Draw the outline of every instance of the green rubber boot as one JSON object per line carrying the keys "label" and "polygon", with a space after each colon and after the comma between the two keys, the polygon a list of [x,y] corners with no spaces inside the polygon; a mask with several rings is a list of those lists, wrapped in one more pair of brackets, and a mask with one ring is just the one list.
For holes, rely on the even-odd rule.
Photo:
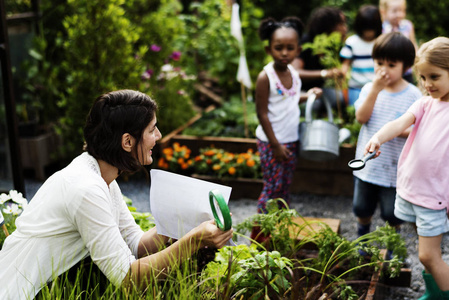
{"label": "green rubber boot", "polygon": [[[431,274],[427,273],[423,270],[422,273],[426,288],[426,290],[423,296],[422,296],[417,300],[434,300],[449,299],[449,298],[441,298],[443,297],[442,293]],[[449,292],[445,292],[443,293],[447,293]]]}

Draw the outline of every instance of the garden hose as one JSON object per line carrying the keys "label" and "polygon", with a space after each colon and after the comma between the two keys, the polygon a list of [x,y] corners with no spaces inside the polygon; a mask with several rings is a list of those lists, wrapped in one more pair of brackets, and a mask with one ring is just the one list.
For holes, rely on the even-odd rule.
{"label": "garden hose", "polygon": [[[224,231],[231,229],[232,225],[232,221],[228,205],[226,203],[221,192],[220,191],[215,189],[210,191],[209,194],[210,205],[212,210],[217,227]],[[220,217],[218,216],[216,207],[218,207],[221,213],[221,214],[223,221],[223,223]]]}

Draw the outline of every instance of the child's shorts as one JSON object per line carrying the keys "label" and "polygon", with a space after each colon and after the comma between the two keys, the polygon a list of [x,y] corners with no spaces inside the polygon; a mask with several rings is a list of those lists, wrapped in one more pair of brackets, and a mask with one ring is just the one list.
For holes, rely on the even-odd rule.
{"label": "child's shorts", "polygon": [[396,193],[395,210],[394,212],[396,217],[405,221],[408,222],[416,223],[418,236],[422,236],[431,237],[439,235],[449,231],[449,224],[446,209],[439,210],[435,210],[416,205],[409,202],[405,200]]}

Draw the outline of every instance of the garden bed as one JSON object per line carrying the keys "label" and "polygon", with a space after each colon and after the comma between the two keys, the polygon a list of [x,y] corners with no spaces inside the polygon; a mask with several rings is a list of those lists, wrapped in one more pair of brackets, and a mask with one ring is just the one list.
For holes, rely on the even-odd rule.
{"label": "garden bed", "polygon": [[[338,158],[334,160],[321,162],[312,161],[301,158],[298,161],[291,189],[292,193],[308,193],[320,195],[328,195],[349,196],[353,196],[353,177],[351,169],[346,164],[355,157],[355,147],[348,144],[343,144],[340,148],[340,153]],[[200,113],[188,122],[167,135],[158,143],[159,151],[176,143],[187,146],[191,150],[193,155],[197,155],[202,148],[213,147],[224,149],[227,151],[236,153],[245,152],[249,149],[256,151],[257,147],[256,139],[248,138],[224,137],[215,137],[207,136],[201,137],[185,135],[182,134],[183,130],[197,121],[201,117]],[[239,180],[229,180],[213,179],[214,182],[222,183],[233,187],[233,194],[251,195],[249,198],[257,199],[258,195],[250,193],[250,191],[241,190],[241,188],[246,189],[245,181]],[[260,183],[254,183],[254,185],[260,185]],[[251,186],[250,190],[254,190]]]}

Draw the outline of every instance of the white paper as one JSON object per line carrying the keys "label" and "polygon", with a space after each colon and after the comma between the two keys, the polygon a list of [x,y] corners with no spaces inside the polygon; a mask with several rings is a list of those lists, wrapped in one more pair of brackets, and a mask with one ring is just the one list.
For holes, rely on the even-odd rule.
{"label": "white paper", "polygon": [[156,227],[159,234],[173,238],[178,239],[183,236],[192,229],[205,221],[214,219],[210,205],[209,192],[215,188],[221,192],[226,203],[228,204],[232,188],[230,187],[205,181],[161,170],[152,169],[150,173],[151,178],[150,199],[151,212],[155,220]]}

